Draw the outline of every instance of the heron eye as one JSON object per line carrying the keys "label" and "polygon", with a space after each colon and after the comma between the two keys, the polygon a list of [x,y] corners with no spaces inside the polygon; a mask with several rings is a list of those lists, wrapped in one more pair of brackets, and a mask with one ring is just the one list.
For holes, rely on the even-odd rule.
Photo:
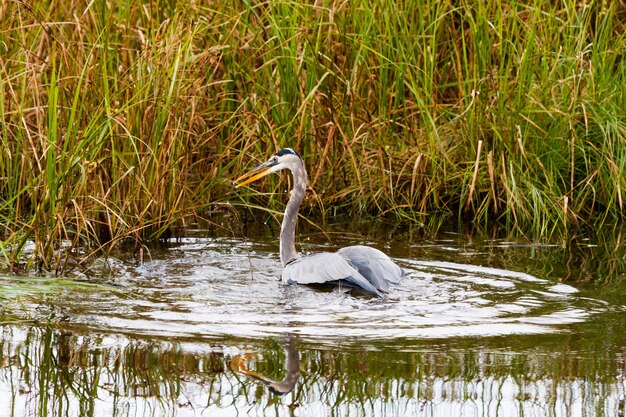
{"label": "heron eye", "polygon": [[273,163],[278,163],[278,159],[277,157],[273,157],[272,160]]}

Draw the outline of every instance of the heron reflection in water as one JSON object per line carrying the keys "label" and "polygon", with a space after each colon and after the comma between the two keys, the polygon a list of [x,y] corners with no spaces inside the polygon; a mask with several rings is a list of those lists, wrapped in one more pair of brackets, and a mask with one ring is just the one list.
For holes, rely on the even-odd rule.
{"label": "heron reflection in water", "polygon": [[231,359],[230,366],[232,370],[246,376],[255,381],[260,382],[266,386],[273,393],[277,395],[284,395],[292,391],[300,377],[300,356],[298,350],[296,349],[293,336],[289,335],[288,341],[284,348],[286,356],[286,361],[285,368],[286,372],[285,377],[281,380],[274,380],[247,369],[247,364],[249,360],[257,355],[257,353],[250,353],[236,356]]}
{"label": "heron reflection in water", "polygon": [[285,169],[291,170],[293,178],[293,185],[282,222],[280,236],[280,257],[283,267],[282,282],[288,284],[330,284],[349,289],[355,288],[379,296],[388,291],[391,285],[399,283],[405,272],[385,254],[379,250],[365,246],[351,246],[339,249],[336,253],[324,252],[301,256],[295,249],[295,233],[298,211],[305,194],[307,182],[307,174],[302,158],[294,149],[286,148],[276,153],[267,161],[236,180],[237,187],[241,187],[267,175]]}

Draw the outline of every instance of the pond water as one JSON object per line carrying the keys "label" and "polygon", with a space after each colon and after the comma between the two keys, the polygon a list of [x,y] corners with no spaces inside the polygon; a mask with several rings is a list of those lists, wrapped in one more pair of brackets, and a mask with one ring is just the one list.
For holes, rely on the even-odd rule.
{"label": "pond water", "polygon": [[[404,281],[383,299],[279,283],[281,268],[277,250],[277,227],[260,224],[236,233],[202,229],[145,252],[141,263],[128,254],[97,262],[90,269],[75,273],[71,284],[43,279],[32,283],[23,277],[3,277],[0,341],[0,416],[197,416],[625,416],[626,410],[626,260],[620,230],[551,245],[531,244],[523,240],[448,231],[427,238],[419,232],[392,228],[383,223],[365,222],[324,226],[325,234],[305,225],[299,238],[303,251],[331,250],[350,244],[367,244],[385,251],[407,271]],[[99,285],[76,284],[85,280]]]}

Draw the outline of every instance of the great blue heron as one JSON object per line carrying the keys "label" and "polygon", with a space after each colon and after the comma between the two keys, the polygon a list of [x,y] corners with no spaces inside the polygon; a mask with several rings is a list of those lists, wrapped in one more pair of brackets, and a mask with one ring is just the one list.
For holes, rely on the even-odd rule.
{"label": "great blue heron", "polygon": [[339,249],[336,253],[324,252],[300,256],[295,247],[295,233],[298,211],[305,195],[307,180],[307,174],[302,158],[294,149],[285,148],[273,155],[269,160],[235,180],[237,187],[241,187],[267,175],[288,168],[293,176],[293,185],[281,225],[280,242],[280,257],[283,267],[282,282],[288,284],[333,284],[348,288],[358,288],[367,292],[380,296],[389,289],[390,285],[399,283],[405,272],[380,250],[364,246],[351,246]]}

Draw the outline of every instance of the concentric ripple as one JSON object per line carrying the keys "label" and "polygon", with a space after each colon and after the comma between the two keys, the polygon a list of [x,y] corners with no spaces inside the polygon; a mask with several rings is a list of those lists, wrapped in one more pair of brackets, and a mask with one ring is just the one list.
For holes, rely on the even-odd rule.
{"label": "concentric ripple", "polygon": [[385,299],[349,295],[338,291],[323,291],[302,286],[285,286],[280,283],[281,266],[275,249],[262,243],[251,244],[237,239],[200,239],[185,239],[171,249],[153,255],[153,259],[139,266],[117,262],[112,263],[116,288],[109,291],[85,291],[71,293],[73,303],[59,307],[72,324],[135,334],[150,334],[179,338],[263,337],[287,333],[297,334],[301,337],[330,342],[355,338],[359,340],[412,339],[565,332],[567,325],[583,321],[605,307],[600,302],[579,297],[575,288],[564,284],[557,284],[523,273],[459,263],[395,259],[407,272],[402,285],[393,288]]}

